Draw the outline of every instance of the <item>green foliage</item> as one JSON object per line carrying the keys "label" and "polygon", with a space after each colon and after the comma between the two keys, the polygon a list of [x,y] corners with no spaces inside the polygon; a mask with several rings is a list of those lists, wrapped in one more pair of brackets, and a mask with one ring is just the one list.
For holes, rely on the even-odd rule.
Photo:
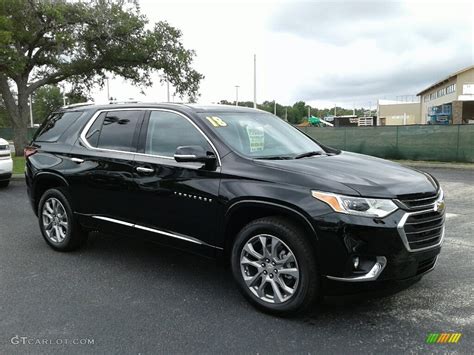
{"label": "green foliage", "polygon": [[88,92],[93,85],[104,85],[105,78],[109,75],[123,77],[135,85],[144,87],[152,84],[151,73],[160,72],[162,79],[171,82],[180,98],[186,96],[193,102],[198,94],[199,84],[203,76],[191,67],[195,55],[194,51],[186,49],[181,42],[182,32],[165,22],[149,24],[147,19],[140,11],[136,0],[89,0],[79,1],[57,0],[0,0],[0,93],[6,109],[9,122],[13,128],[16,153],[20,155],[27,142],[27,126],[29,122],[29,112],[28,97],[41,87],[67,81],[71,83],[81,92]]}
{"label": "green foliage", "polygon": [[[281,118],[284,119],[293,124],[298,124],[308,120],[308,106],[310,109],[310,115],[322,118],[334,115],[334,108],[329,108],[319,109],[308,105],[303,101],[299,101],[290,106],[287,106],[276,103],[276,115]],[[265,101],[261,104],[257,104],[257,108],[274,114],[274,109],[275,101]],[[353,110],[340,107],[336,107],[336,115],[353,115]],[[239,106],[249,107],[253,107],[253,101],[239,101]],[[355,114],[360,117],[364,115],[366,111],[364,108],[355,109]],[[222,100],[218,103],[229,105],[235,105],[235,101],[231,102],[226,100]]]}
{"label": "green foliage", "polygon": [[75,2],[63,0],[0,0],[0,72],[12,79],[30,72],[29,80],[34,80],[30,86],[33,91],[43,85],[68,80],[88,88],[95,84],[103,84],[107,72],[126,78],[136,85],[152,85],[150,76],[153,71],[161,71],[175,88],[179,95],[188,95],[191,99],[196,96],[202,75],[190,67],[195,53],[184,48],[181,42],[181,32],[164,21],[150,26],[145,16],[141,14],[136,3],[128,1],[116,1],[94,0]]}
{"label": "green foliage", "polygon": [[63,96],[60,90],[57,86],[48,85],[40,88],[35,92],[33,100],[33,113],[34,123],[41,123],[53,112],[59,109],[63,104]]}

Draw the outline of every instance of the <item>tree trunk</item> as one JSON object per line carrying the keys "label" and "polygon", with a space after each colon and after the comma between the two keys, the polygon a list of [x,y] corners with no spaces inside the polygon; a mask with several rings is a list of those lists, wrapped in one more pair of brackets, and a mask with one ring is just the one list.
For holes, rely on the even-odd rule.
{"label": "tree trunk", "polygon": [[29,109],[28,100],[28,96],[26,92],[26,84],[24,85],[18,85],[18,103],[17,103],[19,115],[14,128],[14,138],[15,152],[16,156],[23,156],[25,146],[29,143],[28,136]]}
{"label": "tree trunk", "polygon": [[18,156],[23,156],[25,146],[29,144],[28,137],[28,129],[26,125],[22,127],[18,126],[14,128],[13,129],[14,135],[13,139],[15,148],[15,155]]}

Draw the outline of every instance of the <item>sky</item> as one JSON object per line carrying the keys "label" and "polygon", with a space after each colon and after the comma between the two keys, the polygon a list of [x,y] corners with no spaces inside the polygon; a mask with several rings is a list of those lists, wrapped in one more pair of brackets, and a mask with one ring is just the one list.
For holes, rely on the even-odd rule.
{"label": "sky", "polygon": [[[199,103],[215,103],[223,99],[233,101],[236,97],[235,85],[239,85],[239,101],[253,101],[253,57],[257,55],[257,101],[274,100],[283,104],[292,104],[300,99],[318,108],[338,106],[351,107],[375,107],[377,99],[407,99],[431,84],[460,69],[474,64],[474,1],[453,2],[415,1],[392,2],[384,1],[245,1],[164,1],[140,0],[140,7],[151,23],[165,21],[182,30],[184,47],[197,51],[193,66],[206,77],[201,82]],[[112,78],[109,83],[110,95],[120,100],[167,101],[166,86],[160,84],[157,75],[154,86],[142,91],[118,78]],[[107,97],[105,88],[93,91],[95,101],[105,101]],[[182,101],[179,97],[174,97],[171,87],[171,100]]]}

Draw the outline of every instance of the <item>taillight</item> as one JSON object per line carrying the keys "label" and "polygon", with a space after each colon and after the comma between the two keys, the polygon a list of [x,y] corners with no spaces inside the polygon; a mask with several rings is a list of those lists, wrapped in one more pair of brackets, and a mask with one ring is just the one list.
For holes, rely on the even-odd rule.
{"label": "taillight", "polygon": [[34,147],[28,146],[24,148],[24,154],[25,158],[27,158],[32,155],[36,153],[37,153],[37,149]]}

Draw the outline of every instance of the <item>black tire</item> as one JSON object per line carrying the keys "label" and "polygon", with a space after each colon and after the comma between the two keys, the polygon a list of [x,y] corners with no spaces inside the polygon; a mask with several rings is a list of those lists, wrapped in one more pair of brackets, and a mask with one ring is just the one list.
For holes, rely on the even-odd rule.
{"label": "black tire", "polygon": [[4,188],[8,187],[8,186],[10,182],[10,180],[6,180],[4,181],[0,181],[0,188]]}
{"label": "black tire", "polygon": [[[245,226],[238,234],[232,248],[231,257],[231,263],[233,275],[242,293],[248,301],[261,311],[279,316],[292,316],[303,312],[315,305],[319,295],[320,284],[318,267],[315,253],[312,245],[303,231],[289,220],[281,217],[266,217],[254,221]],[[276,237],[285,244],[292,252],[296,260],[299,271],[299,278],[293,293],[286,301],[279,303],[271,303],[258,297],[245,283],[240,261],[243,249],[251,239],[261,234],[265,234]]]}
{"label": "black tire", "polygon": [[[66,190],[62,188],[52,188],[43,193],[38,206],[38,217],[40,229],[43,237],[50,247],[57,251],[71,251],[80,248],[87,240],[88,233],[84,231],[78,223],[71,208],[71,204],[69,201],[68,194]],[[64,233],[64,239],[60,241],[55,241],[47,234],[43,221],[43,210],[46,208],[45,205],[47,201],[51,201],[51,199],[55,199],[59,201],[63,207],[66,213],[68,226],[67,228],[63,229]]]}

